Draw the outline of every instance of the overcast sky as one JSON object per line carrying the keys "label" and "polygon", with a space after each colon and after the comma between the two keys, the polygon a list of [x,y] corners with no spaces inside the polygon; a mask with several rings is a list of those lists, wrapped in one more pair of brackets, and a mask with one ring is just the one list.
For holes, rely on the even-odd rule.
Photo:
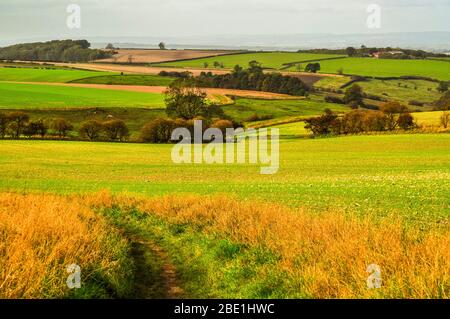
{"label": "overcast sky", "polygon": [[[28,39],[36,37],[47,38],[109,36],[155,36],[159,37],[170,36],[191,36],[229,34],[286,34],[309,33],[374,33],[433,31],[450,31],[450,0],[280,0],[0,0],[0,38],[10,40]],[[66,7],[73,3],[80,5],[82,12],[82,24],[80,30],[72,30],[66,27]],[[374,3],[381,6],[381,29],[375,30],[368,29],[366,25],[368,5]]]}

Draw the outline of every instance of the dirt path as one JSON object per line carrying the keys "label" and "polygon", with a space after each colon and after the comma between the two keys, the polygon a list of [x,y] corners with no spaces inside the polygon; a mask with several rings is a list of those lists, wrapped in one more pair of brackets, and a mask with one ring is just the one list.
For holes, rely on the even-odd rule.
{"label": "dirt path", "polygon": [[134,297],[138,299],[178,299],[183,297],[184,291],[179,287],[176,273],[176,269],[174,265],[170,263],[167,253],[159,246],[152,242],[133,235],[128,237],[131,241],[131,253],[135,266],[135,276]]}
{"label": "dirt path", "polygon": [[[125,91],[149,93],[163,93],[168,88],[164,86],[143,86],[121,85],[93,84],[64,83],[40,82],[27,82],[5,81],[0,81],[5,83],[24,84],[46,85],[53,86],[78,87],[85,88],[92,88],[110,90]],[[213,97],[216,95],[223,95],[244,97],[248,97],[270,99],[298,99],[302,97],[294,97],[289,95],[265,92],[258,91],[242,90],[211,88],[201,88],[207,93],[209,97]]]}

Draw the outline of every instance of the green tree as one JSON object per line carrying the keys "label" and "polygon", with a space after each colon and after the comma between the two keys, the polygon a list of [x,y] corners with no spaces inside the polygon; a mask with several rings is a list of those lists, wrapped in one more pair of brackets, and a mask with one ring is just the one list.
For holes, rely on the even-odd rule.
{"label": "green tree", "polygon": [[13,138],[19,138],[28,122],[29,122],[29,115],[23,112],[18,111],[20,112],[13,112],[8,114],[10,121],[9,127],[10,127]]}
{"label": "green tree", "polygon": [[164,42],[160,42],[158,46],[159,46],[160,50],[166,50],[166,44]]}
{"label": "green tree", "polygon": [[102,123],[96,120],[88,120],[90,121],[83,122],[79,130],[79,133],[82,138],[86,138],[90,140],[91,141],[97,140],[100,136],[101,132],[103,131],[103,127]]}
{"label": "green tree", "polygon": [[439,84],[439,85],[437,89],[439,92],[444,93],[448,91],[449,87],[449,86],[448,82],[442,81]]}
{"label": "green tree", "polygon": [[206,93],[196,86],[192,81],[184,80],[178,80],[171,84],[165,93],[166,112],[169,117],[182,118],[187,120],[195,118],[195,117],[205,115],[208,111],[208,107],[206,99],[207,97]]}
{"label": "green tree", "polygon": [[346,104],[361,105],[363,105],[363,100],[364,94],[362,88],[358,84],[354,84],[345,91],[344,97],[343,99]]}
{"label": "green tree", "polygon": [[350,57],[352,57],[356,55],[357,54],[357,50],[353,47],[347,47],[346,50],[347,55]]}
{"label": "green tree", "polygon": [[53,120],[50,126],[50,128],[56,132],[60,138],[63,138],[67,136],[68,132],[72,131],[73,130],[73,126],[70,122],[63,118],[57,118]]}
{"label": "green tree", "polygon": [[129,130],[127,126],[124,121],[117,119],[113,119],[115,120],[110,120],[103,123],[103,127],[106,135],[109,139],[113,141],[118,140],[122,141],[123,140],[129,136]]}

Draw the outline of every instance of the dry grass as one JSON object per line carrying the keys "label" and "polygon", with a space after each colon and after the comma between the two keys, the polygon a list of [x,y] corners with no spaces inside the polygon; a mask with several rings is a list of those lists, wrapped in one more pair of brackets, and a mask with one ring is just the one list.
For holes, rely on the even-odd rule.
{"label": "dry grass", "polygon": [[113,233],[102,219],[94,214],[90,209],[79,200],[72,198],[47,195],[22,195],[7,193],[0,193],[0,298],[20,298],[65,297],[70,292],[66,285],[67,276],[66,267],[72,264],[78,264],[82,270],[82,283],[86,282],[95,273],[100,272],[106,276],[114,277],[114,273],[118,271],[117,253],[124,247],[125,243],[117,237],[114,238]]}
{"label": "dry grass", "polygon": [[[230,197],[193,197],[168,197],[142,200],[137,202],[125,197],[117,201],[126,207],[136,206],[141,210],[162,218],[170,223],[181,224],[189,224],[204,233],[218,235],[252,247],[259,246],[269,249],[281,257],[277,266],[280,271],[284,270],[293,282],[297,282],[302,292],[315,298],[450,298],[450,230],[448,223],[428,229],[424,231],[411,226],[406,227],[401,220],[392,217],[385,221],[368,217],[363,219],[346,215],[340,212],[325,212],[319,215],[313,215],[303,210],[296,211],[277,205],[258,202],[240,202]],[[383,285],[381,289],[371,290],[367,288],[367,279],[369,275],[366,270],[371,263],[381,266]],[[115,201],[107,195],[98,194],[94,202],[103,206],[111,205]]]}

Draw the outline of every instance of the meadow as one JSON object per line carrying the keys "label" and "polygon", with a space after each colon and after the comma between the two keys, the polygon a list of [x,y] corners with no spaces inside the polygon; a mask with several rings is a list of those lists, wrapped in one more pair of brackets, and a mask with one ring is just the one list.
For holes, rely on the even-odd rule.
{"label": "meadow", "polygon": [[155,75],[101,75],[103,76],[90,77],[73,80],[70,83],[90,84],[96,84],[119,85],[154,86],[168,86],[176,79],[171,77],[166,77]]}
{"label": "meadow", "polygon": [[[344,74],[353,75],[357,75],[373,77],[389,77],[412,76],[418,76],[427,77],[439,80],[450,80],[450,65],[448,62],[432,60],[394,60],[384,59],[362,58],[347,58],[343,59],[320,61],[321,67],[320,73],[324,73],[337,74],[341,68]],[[295,67],[290,69],[290,71],[296,71]]]}
{"label": "meadow", "polygon": [[336,58],[343,57],[338,55],[322,54],[294,53],[282,52],[270,52],[266,53],[244,53],[233,55],[220,56],[216,57],[182,61],[157,64],[154,66],[184,67],[182,68],[204,68],[206,62],[210,68],[214,68],[214,62],[223,63],[225,69],[232,69],[235,65],[239,65],[243,67],[247,67],[250,61],[257,61],[261,63],[263,68],[280,69],[287,63],[310,61],[332,58]]}
{"label": "meadow", "polygon": [[449,208],[449,178],[450,138],[448,134],[409,134],[401,135],[355,136],[337,138],[282,140],[281,145],[280,172],[272,177],[259,175],[259,165],[173,165],[170,157],[171,145],[113,144],[101,143],[34,141],[0,141],[2,152],[0,156],[0,190],[37,191],[64,193],[91,192],[106,189],[116,192],[140,193],[153,196],[171,193],[183,194],[188,193],[206,194],[217,193],[231,193],[243,198],[257,198],[295,206],[300,205],[321,210],[328,208],[337,208],[362,215],[376,213],[380,215],[397,214],[414,222],[422,221],[426,223],[448,218]]}
{"label": "meadow", "polygon": [[[0,296],[95,297],[110,296],[160,298],[173,296],[164,285],[164,268],[176,269],[177,281],[171,283],[178,297],[205,298],[448,298],[450,291],[450,250],[448,217],[450,212],[450,136],[446,134],[406,134],[313,139],[282,139],[280,170],[276,175],[264,176],[259,174],[260,165],[241,164],[229,165],[172,165],[170,145],[157,145],[38,141],[0,141],[0,200],[5,234],[17,253],[34,251],[37,257],[28,262],[53,265],[42,271],[27,272],[27,279],[35,283],[30,289],[0,290]],[[74,260],[88,271],[85,288],[72,296],[63,283],[65,266]],[[383,289],[371,290],[366,288],[367,266],[373,262],[382,267]],[[73,244],[72,234],[76,230],[85,250],[76,255],[57,255],[68,241]],[[23,274],[27,265],[0,258],[3,279],[12,273]],[[46,243],[39,252],[27,248],[30,241]],[[25,237],[12,230],[19,228],[32,235]],[[25,218],[13,212],[29,210]],[[7,287],[14,287],[12,280],[6,280]],[[31,195],[17,195],[5,192],[27,193]],[[150,245],[145,249],[135,246],[139,245]],[[58,220],[53,217],[58,210]]]}
{"label": "meadow", "polygon": [[77,108],[108,107],[150,108],[165,108],[164,99],[162,94],[110,90],[91,88],[69,87],[36,84],[12,83],[0,82],[0,107],[6,109],[31,109],[35,108],[44,109]]}
{"label": "meadow", "polygon": [[102,76],[112,74],[108,72],[102,72],[68,69],[54,68],[56,69],[33,67],[0,67],[0,81],[23,82],[56,82],[54,83],[69,82],[75,80],[84,78]]}

